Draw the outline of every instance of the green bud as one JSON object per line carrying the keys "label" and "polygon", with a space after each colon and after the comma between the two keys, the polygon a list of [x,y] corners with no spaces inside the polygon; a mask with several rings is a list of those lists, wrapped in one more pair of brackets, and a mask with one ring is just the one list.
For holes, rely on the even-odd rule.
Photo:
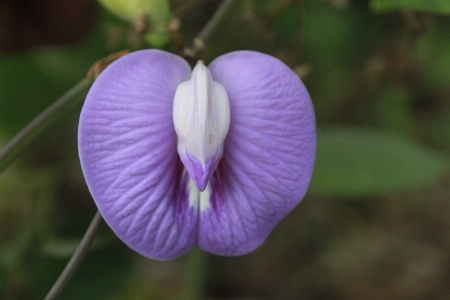
{"label": "green bud", "polygon": [[169,23],[171,18],[169,2],[168,0],[99,0],[103,5],[106,8],[114,14],[123,19],[133,22],[145,13],[150,26],[149,31],[161,32],[166,30],[166,28]]}
{"label": "green bud", "polygon": [[145,39],[149,45],[150,44],[153,47],[157,48],[161,48],[162,47],[169,42],[170,38],[170,35],[167,33],[150,32],[145,35]]}

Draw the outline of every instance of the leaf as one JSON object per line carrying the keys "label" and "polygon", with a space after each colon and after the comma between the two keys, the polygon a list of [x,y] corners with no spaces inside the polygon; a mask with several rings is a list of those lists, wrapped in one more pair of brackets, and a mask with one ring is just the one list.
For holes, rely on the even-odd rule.
{"label": "leaf", "polygon": [[371,0],[370,4],[372,9],[377,12],[385,12],[394,10],[405,9],[409,9],[429,12],[433,13],[448,14],[450,13],[450,0]]}
{"label": "leaf", "polygon": [[374,196],[420,188],[430,184],[445,173],[448,167],[448,161],[427,148],[391,133],[366,129],[348,128],[332,128],[318,132],[318,149],[315,169],[309,193],[330,196],[355,197]]}

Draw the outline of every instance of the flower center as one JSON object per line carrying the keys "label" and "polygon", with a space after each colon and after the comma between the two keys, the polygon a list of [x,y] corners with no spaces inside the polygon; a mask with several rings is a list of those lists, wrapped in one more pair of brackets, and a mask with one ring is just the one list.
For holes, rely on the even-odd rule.
{"label": "flower center", "polygon": [[174,99],[173,117],[175,130],[178,137],[178,144],[177,149],[181,159],[188,173],[197,186],[200,191],[204,191],[210,178],[217,166],[219,161],[223,154],[223,145],[230,123],[230,112],[228,96],[223,86],[213,80],[212,76],[208,68],[204,65],[202,61],[199,61],[193,70],[190,79],[180,84],[177,88]]}

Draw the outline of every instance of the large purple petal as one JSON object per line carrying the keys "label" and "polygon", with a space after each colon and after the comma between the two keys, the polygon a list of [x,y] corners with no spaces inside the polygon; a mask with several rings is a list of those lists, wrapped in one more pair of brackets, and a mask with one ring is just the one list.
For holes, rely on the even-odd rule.
{"label": "large purple petal", "polygon": [[211,181],[212,190],[210,207],[200,211],[199,246],[204,250],[221,255],[240,255],[252,251],[262,243],[276,224],[290,212],[303,198],[308,188],[314,165],[316,144],[316,132],[314,111],[308,92],[296,74],[280,61],[268,55],[249,51],[237,51],[220,57],[210,64],[210,68],[214,80],[223,85],[229,96],[231,113],[230,128],[224,146],[224,155]]}
{"label": "large purple petal", "polygon": [[120,59],[107,68],[95,82],[88,95],[81,114],[79,129],[79,150],[83,171],[90,190],[97,205],[105,220],[116,234],[128,245],[142,255],[157,259],[169,259],[182,255],[194,246],[197,240],[198,216],[196,209],[189,207],[187,185],[189,179],[183,170],[177,151],[177,140],[172,119],[173,100],[176,87],[190,76],[190,66],[178,56],[156,50],[145,50],[132,53]]}

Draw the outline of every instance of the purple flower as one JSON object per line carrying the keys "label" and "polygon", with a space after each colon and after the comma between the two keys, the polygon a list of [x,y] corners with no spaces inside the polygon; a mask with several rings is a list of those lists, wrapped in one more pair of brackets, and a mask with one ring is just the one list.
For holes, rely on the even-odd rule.
{"label": "purple flower", "polygon": [[171,259],[182,255],[195,246],[217,255],[240,255],[248,253],[262,244],[276,224],[290,212],[303,198],[309,185],[315,159],[316,137],[315,118],[312,104],[306,88],[296,74],[276,58],[258,52],[239,51],[220,56],[206,68],[200,61],[193,71],[185,60],[173,54],[157,50],[143,50],[126,55],[109,66],[96,80],[87,97],[81,114],[79,128],[79,150],[82,167],[90,191],[103,217],[112,229],[128,246],[145,256],[156,259]]}

